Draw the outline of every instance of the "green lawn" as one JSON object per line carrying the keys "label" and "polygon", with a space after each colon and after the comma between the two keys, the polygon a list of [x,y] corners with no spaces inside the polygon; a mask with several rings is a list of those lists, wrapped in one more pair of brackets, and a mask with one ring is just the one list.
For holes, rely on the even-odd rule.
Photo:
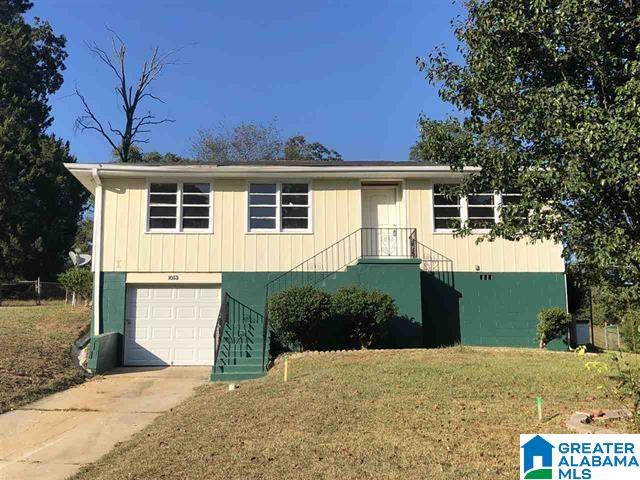
{"label": "green lawn", "polygon": [[[614,407],[610,401],[596,396],[597,381],[591,378],[584,367],[585,358],[567,353],[546,353],[530,350],[455,348],[436,350],[377,351],[315,355],[290,360],[290,382],[282,383],[283,366],[280,361],[264,379],[241,383],[238,390],[229,392],[226,384],[214,383],[201,387],[194,396],[94,464],[82,470],[76,479],[137,479],[160,478],[217,479],[364,479],[368,478],[493,480],[518,478],[519,433],[564,433],[564,420],[577,409]],[[539,393],[544,398],[544,423],[537,422],[535,398]]]}
{"label": "green lawn", "polygon": [[85,308],[73,308],[60,303],[55,303],[38,306],[0,306],[0,414],[51,393],[64,389],[83,380],[83,376],[74,364],[70,352],[72,344],[80,335],[88,329],[89,319],[89,310]]}

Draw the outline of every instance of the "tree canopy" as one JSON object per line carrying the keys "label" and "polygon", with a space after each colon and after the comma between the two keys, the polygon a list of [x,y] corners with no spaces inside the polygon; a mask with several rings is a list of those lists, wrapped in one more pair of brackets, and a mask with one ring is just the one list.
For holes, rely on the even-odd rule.
{"label": "tree canopy", "polygon": [[230,128],[222,124],[218,128],[200,130],[193,141],[192,147],[195,159],[199,161],[212,163],[221,162],[242,162],[299,161],[339,161],[343,159],[340,154],[318,142],[308,142],[304,136],[300,135],[293,136],[285,141],[274,120],[266,123],[252,122],[242,122]]}
{"label": "tree canopy", "polygon": [[64,37],[56,35],[46,21],[35,19],[32,26],[22,17],[33,5],[27,0],[4,0],[0,5],[0,227],[0,279],[54,277],[63,267],[67,252],[73,243],[81,211],[88,195],[83,188],[64,168],[63,163],[76,161],[69,153],[69,145],[46,132],[52,121],[48,97],[60,88],[66,55]]}
{"label": "tree canopy", "polygon": [[[480,166],[481,172],[468,176],[458,190],[463,194],[486,191],[521,192],[521,199],[502,209],[502,221],[496,224],[488,237],[525,238],[530,240],[551,239],[563,243],[565,257],[575,263],[581,272],[623,284],[638,283],[640,276],[640,3],[636,0],[465,0],[466,15],[453,25],[463,62],[453,61],[444,49],[436,49],[426,58],[416,60],[429,82],[438,86],[440,97],[455,108],[458,116],[442,121],[422,117],[419,121],[421,135],[414,152],[414,160],[451,164],[457,171],[467,166]],[[521,222],[522,212],[529,212],[528,222]]]}

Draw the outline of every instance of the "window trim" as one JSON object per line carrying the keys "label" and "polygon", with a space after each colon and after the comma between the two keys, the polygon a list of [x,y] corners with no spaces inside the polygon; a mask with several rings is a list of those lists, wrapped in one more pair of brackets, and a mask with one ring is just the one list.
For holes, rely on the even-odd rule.
{"label": "window trim", "polygon": [[[312,181],[308,179],[298,178],[286,179],[288,180],[265,178],[255,178],[246,180],[246,198],[245,233],[250,235],[255,234],[282,235],[313,234],[313,185]],[[297,184],[307,184],[308,188],[308,227],[304,229],[282,229],[282,184]],[[276,184],[276,218],[276,227],[272,229],[270,228],[250,228],[250,222],[251,218],[250,211],[251,205],[250,194],[251,196],[250,188],[252,184]]]}
{"label": "window trim", "polygon": [[[435,192],[435,185],[453,185],[457,182],[445,181],[431,182],[431,214],[432,234],[445,234],[450,235],[455,233],[458,229],[450,229],[436,228],[435,223],[435,202],[434,198]],[[460,198],[460,217],[461,225],[467,225],[469,220],[468,209],[469,208],[468,199],[465,195]],[[494,192],[493,195],[493,201],[494,220],[496,224],[500,222],[500,208],[502,204],[502,197],[500,193]],[[481,229],[471,229],[471,234],[488,234],[492,229],[483,228]],[[481,193],[489,193],[487,192],[478,192]]]}
{"label": "window trim", "polygon": [[[192,179],[180,180],[160,178],[147,178],[146,187],[146,203],[145,207],[144,234],[165,234],[169,233],[174,234],[214,234],[213,222],[214,200],[214,184],[212,180],[204,180]],[[152,183],[177,184],[176,223],[176,228],[155,228],[151,229],[149,225],[150,219],[150,186]],[[210,188],[209,193],[209,227],[205,229],[193,228],[182,228],[183,212],[183,185],[186,184],[208,184]]]}

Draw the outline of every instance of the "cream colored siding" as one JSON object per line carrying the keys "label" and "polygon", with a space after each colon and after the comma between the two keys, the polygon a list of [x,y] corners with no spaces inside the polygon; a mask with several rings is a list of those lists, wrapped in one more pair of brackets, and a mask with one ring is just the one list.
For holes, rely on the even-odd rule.
{"label": "cream colored siding", "polygon": [[313,210],[312,215],[312,233],[291,234],[283,233],[247,233],[247,180],[213,180],[214,234],[180,233],[145,233],[147,194],[147,182],[142,179],[106,179],[104,183],[105,199],[103,258],[103,271],[150,272],[210,272],[233,271],[285,271],[360,227],[360,182],[356,180],[316,180],[311,182]]}
{"label": "cream colored siding", "polygon": [[561,246],[552,242],[537,242],[533,244],[525,241],[515,242],[499,239],[492,242],[486,241],[476,244],[478,236],[456,237],[451,234],[433,233],[432,181],[428,180],[406,180],[405,185],[407,199],[406,203],[408,224],[417,228],[418,240],[454,261],[454,271],[475,271],[476,264],[483,272],[564,272],[564,262],[561,256]]}
{"label": "cream colored siding", "polygon": [[[247,233],[247,180],[217,179],[212,180],[214,194],[213,204],[214,214],[213,233],[145,233],[147,194],[147,182],[143,179],[104,179],[103,271],[144,272],[285,271],[361,227],[361,189],[359,179],[315,179],[311,181],[312,199],[312,233]],[[560,247],[549,242],[533,244],[500,240],[475,244],[476,237],[456,238],[449,234],[433,234],[431,180],[409,180],[402,181],[399,199],[401,227],[416,227],[419,241],[452,259],[455,271],[474,271],[476,264],[485,272],[524,271],[560,272],[564,270]]]}

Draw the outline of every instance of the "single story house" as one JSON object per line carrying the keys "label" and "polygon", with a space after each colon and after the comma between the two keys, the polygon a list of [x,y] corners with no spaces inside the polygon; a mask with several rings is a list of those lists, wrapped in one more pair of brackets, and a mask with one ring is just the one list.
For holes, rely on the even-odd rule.
{"label": "single story house", "polygon": [[[441,185],[459,181],[464,173],[451,171],[447,166],[402,162],[341,162],[329,163],[186,164],[66,164],[67,169],[95,196],[93,254],[94,294],[90,367],[100,373],[116,365],[212,365],[212,379],[243,379],[263,375],[268,360],[269,332],[265,309],[266,298],[290,285],[313,284],[330,291],[344,285],[356,284],[385,291],[394,297],[400,311],[384,344],[390,347],[434,347],[452,344],[535,347],[536,313],[545,306],[566,307],[566,285],[561,246],[554,243],[498,240],[476,243],[478,236],[500,219],[500,207],[511,196],[487,191],[454,200],[442,195]],[[464,238],[453,235],[460,222],[469,222],[475,233]]]}

